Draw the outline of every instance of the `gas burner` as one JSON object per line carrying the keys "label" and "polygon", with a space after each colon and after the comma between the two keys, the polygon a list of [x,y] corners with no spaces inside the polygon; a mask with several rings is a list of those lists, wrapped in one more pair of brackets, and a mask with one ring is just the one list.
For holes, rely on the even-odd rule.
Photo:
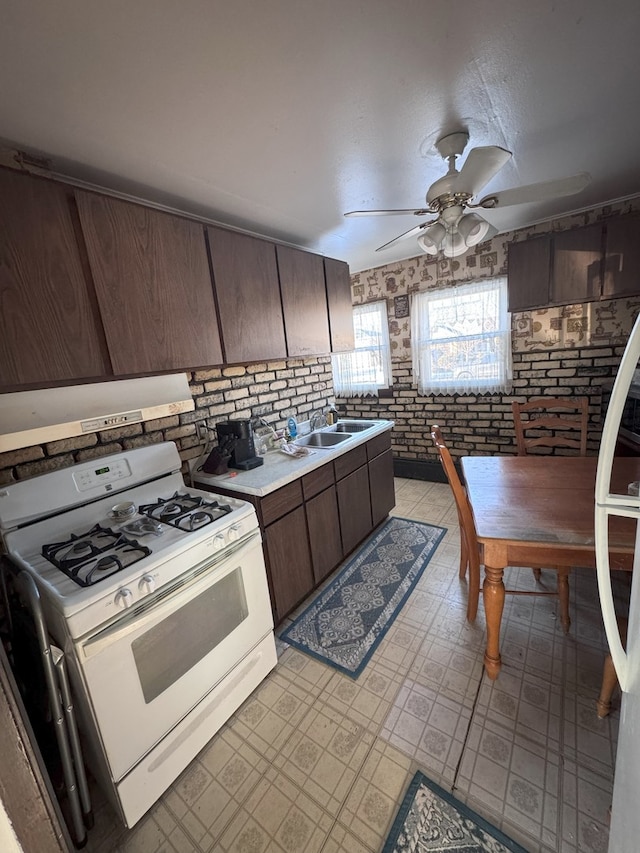
{"label": "gas burner", "polygon": [[208,501],[201,497],[177,492],[170,498],[160,498],[153,504],[139,506],[139,512],[156,521],[163,522],[186,532],[195,531],[217,520],[232,511],[232,507],[227,504],[221,504],[216,501]]}
{"label": "gas burner", "polygon": [[136,536],[143,536],[152,534],[157,536],[162,534],[163,528],[160,522],[155,521],[151,518],[145,516],[125,524],[121,527],[121,531]]}
{"label": "gas burner", "polygon": [[43,556],[80,586],[85,587],[90,586],[104,579],[151,554],[150,549],[112,529],[96,525],[84,534],[72,534],[68,540],[43,546],[42,551]]}

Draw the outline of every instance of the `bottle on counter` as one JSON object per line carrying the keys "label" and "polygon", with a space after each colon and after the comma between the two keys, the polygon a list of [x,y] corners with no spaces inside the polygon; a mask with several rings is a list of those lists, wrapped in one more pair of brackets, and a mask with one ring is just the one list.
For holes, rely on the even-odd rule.
{"label": "bottle on counter", "polygon": [[326,421],[328,425],[332,425],[338,423],[339,416],[337,411],[333,405],[328,410],[326,417]]}

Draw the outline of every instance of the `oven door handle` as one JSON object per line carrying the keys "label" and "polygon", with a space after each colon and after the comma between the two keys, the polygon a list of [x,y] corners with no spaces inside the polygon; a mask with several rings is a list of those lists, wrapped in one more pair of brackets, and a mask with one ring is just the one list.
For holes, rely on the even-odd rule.
{"label": "oven door handle", "polygon": [[260,536],[254,536],[238,543],[233,549],[229,548],[210,563],[203,569],[197,570],[191,580],[181,584],[172,584],[156,593],[151,600],[132,609],[129,616],[125,610],[122,616],[95,634],[80,641],[78,647],[85,660],[101,652],[105,647],[120,641],[127,636],[147,627],[165,617],[211,585],[211,575],[215,573],[221,579],[241,563],[238,557],[241,551],[247,551],[260,546]]}

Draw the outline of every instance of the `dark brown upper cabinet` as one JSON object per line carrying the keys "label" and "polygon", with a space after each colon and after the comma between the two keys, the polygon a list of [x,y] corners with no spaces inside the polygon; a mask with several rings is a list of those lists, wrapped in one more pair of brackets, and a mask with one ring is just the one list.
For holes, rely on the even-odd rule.
{"label": "dark brown upper cabinet", "polygon": [[606,233],[606,247],[604,269],[603,298],[614,298],[640,294],[640,214],[629,214],[608,220],[605,225]]}
{"label": "dark brown upper cabinet", "polygon": [[594,301],[640,294],[640,215],[634,213],[611,218],[582,228],[556,232],[508,245],[509,311],[518,311],[550,306]]}
{"label": "dark brown upper cabinet", "polygon": [[78,243],[72,193],[68,186],[6,169],[0,169],[0,385],[3,390],[27,386],[39,387],[51,383],[100,377],[111,373],[102,328],[88,278],[86,263]]}
{"label": "dark brown upper cabinet", "polygon": [[353,350],[355,346],[353,320],[353,310],[350,279],[348,266],[345,262],[324,257],[325,278],[329,319],[331,352],[343,352]]}
{"label": "dark brown upper cabinet", "polygon": [[603,238],[602,224],[595,224],[587,227],[554,233],[552,239],[553,250],[552,263],[552,271],[549,294],[549,304],[558,305],[594,301],[600,298],[602,286]]}
{"label": "dark brown upper cabinet", "polygon": [[275,245],[270,242],[226,229],[208,226],[207,230],[214,281],[220,318],[225,363],[240,363],[268,359],[280,359],[286,356],[284,326],[279,287]]}
{"label": "dark brown upper cabinet", "polygon": [[278,268],[286,335],[287,353],[288,357],[298,357],[330,352],[329,328],[323,257],[286,246],[277,245]]}
{"label": "dark brown upper cabinet", "polygon": [[514,312],[539,307],[543,307],[549,304],[549,286],[551,271],[551,239],[548,235],[508,245],[508,297],[509,311]]}
{"label": "dark brown upper cabinet", "polygon": [[78,209],[114,371],[118,375],[141,374],[222,364],[222,359],[216,311],[202,224],[144,206],[89,192],[75,191]]}

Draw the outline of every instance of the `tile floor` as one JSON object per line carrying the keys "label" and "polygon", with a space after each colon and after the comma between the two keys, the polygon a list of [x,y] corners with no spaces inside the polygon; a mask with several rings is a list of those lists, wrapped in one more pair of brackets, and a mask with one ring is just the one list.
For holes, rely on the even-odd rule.
{"label": "tile floor", "polygon": [[[593,572],[574,570],[571,580],[572,629],[567,637],[561,631],[555,598],[508,597],[503,618],[503,670],[495,683],[483,676],[484,620],[482,604],[475,625],[466,623],[466,585],[458,580],[459,538],[455,508],[447,485],[396,479],[397,515],[448,527],[447,534],[417,586],[357,682],[279,642],[279,664],[133,831],[124,830],[107,804],[97,797],[95,826],[86,849],[94,853],[369,853],[380,851],[413,772],[419,768],[531,851],[606,851],[618,715],[617,709],[603,722],[596,718],[595,707],[605,649]],[[509,585],[531,586],[534,580],[529,569],[510,570]]]}

